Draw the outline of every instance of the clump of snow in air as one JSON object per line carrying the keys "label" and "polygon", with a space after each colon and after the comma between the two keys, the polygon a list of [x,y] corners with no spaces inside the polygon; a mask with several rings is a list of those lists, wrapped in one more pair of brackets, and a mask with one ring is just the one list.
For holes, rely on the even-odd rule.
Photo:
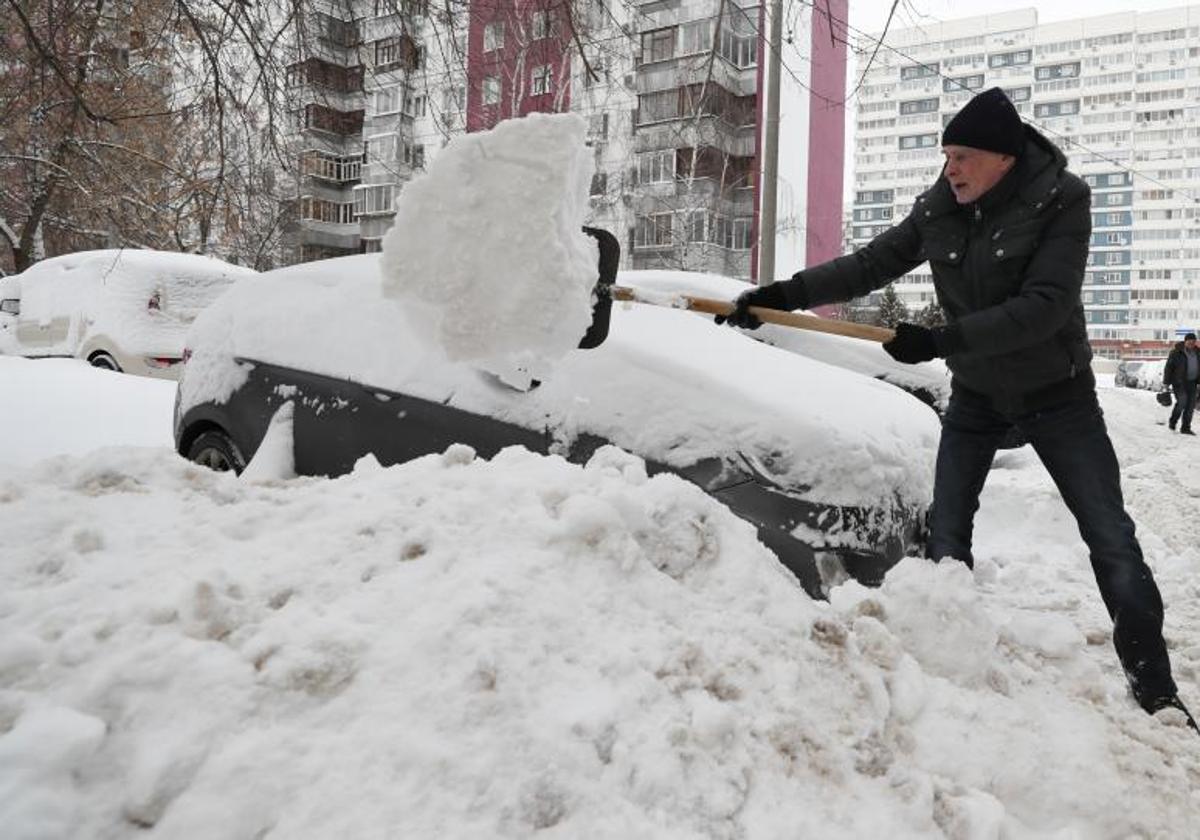
{"label": "clump of snow in air", "polygon": [[394,224],[382,241],[384,294],[421,305],[410,308],[414,328],[432,330],[450,360],[470,361],[514,381],[547,375],[552,364],[576,346],[590,324],[593,288],[598,275],[598,251],[593,239],[582,232],[594,162],[586,143],[586,122],[575,114],[536,114],[503,122],[490,131],[457,136],[434,160],[428,171],[405,186],[398,199]]}

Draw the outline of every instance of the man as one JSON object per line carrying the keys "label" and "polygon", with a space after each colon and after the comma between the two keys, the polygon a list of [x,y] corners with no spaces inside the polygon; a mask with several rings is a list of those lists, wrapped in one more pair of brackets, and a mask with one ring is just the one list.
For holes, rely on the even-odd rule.
{"label": "man", "polygon": [[1197,398],[1197,384],[1200,379],[1200,353],[1196,348],[1196,334],[1187,332],[1182,343],[1177,344],[1169,355],[1164,368],[1163,384],[1173,388],[1175,399],[1175,404],[1168,422],[1169,430],[1174,431],[1177,423],[1181,420],[1180,433],[1194,436],[1191,426]]}
{"label": "man", "polygon": [[952,395],[942,422],[927,552],[935,560],[952,557],[972,566],[973,517],[997,448],[1013,425],[1026,436],[1056,483],[1087,544],[1102,598],[1114,623],[1114,644],[1136,700],[1149,714],[1170,706],[1183,712],[1192,728],[1197,726],[1178,697],[1162,633],[1163,602],[1123,504],[1118,465],[1097,399],[1080,293],[1085,272],[1091,228],[1090,189],[1067,169],[1064,154],[1037,131],[1025,124],[1000,88],[992,88],[971,99],[943,130],[942,144],[945,163],[940,179],[917,199],[909,216],[855,253],[799,271],[790,279],[743,292],[727,320],[731,325],[754,329],[761,324],[748,308],[802,309],[864,296],[928,261],[948,325],[933,329],[902,322],[884,349],[900,362],[917,363],[943,356],[952,373]]}

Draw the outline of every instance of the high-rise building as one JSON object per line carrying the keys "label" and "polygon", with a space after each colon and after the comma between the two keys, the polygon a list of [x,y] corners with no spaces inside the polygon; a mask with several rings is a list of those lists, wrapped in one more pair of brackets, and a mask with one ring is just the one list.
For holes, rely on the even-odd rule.
{"label": "high-rise building", "polygon": [[[970,97],[984,88],[1002,86],[1023,117],[1064,150],[1072,169],[1093,187],[1093,233],[1083,294],[1089,337],[1098,355],[1120,358],[1163,356],[1179,333],[1200,325],[1200,46],[1200,5],[1160,11],[1122,13],[1040,24],[1034,9],[947,21],[889,33],[870,66],[857,98],[852,240],[857,248],[909,213],[916,198],[941,172],[940,133],[945,124]],[[895,286],[911,312],[920,309],[935,297],[927,265]]]}
{"label": "high-rise building", "polygon": [[[557,0],[477,0],[440,9],[424,0],[337,0],[303,16],[289,78],[295,95],[296,139],[301,160],[293,254],[305,260],[378,249],[381,236],[392,223],[397,193],[455,133],[487,129],[501,120],[534,112],[576,112],[587,120],[596,163],[589,220],[622,238],[624,267],[704,270],[748,279],[754,274],[763,122],[763,9],[757,0],[580,0],[566,5]],[[828,35],[828,18],[805,7],[783,57],[778,230],[781,273],[840,253],[845,44]],[[828,15],[845,16],[846,0],[832,0]],[[807,150],[820,144],[822,157],[813,161]]]}

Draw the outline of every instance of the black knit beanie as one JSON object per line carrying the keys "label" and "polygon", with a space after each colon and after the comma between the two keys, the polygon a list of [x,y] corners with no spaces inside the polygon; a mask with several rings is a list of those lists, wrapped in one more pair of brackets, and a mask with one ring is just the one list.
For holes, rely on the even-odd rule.
{"label": "black knit beanie", "polygon": [[942,145],[958,145],[1010,155],[1018,157],[1024,149],[1025,139],[1023,123],[1013,104],[1000,87],[994,87],[976,95],[952,118],[943,131]]}

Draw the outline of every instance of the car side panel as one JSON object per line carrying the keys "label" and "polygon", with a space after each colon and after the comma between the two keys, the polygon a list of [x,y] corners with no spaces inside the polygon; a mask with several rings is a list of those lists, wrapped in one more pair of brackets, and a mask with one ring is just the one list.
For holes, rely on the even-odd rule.
{"label": "car side panel", "polygon": [[[220,415],[230,425],[221,424],[249,460],[261,443],[272,416],[285,402],[292,401],[295,469],[301,475],[337,476],[350,472],[358,460],[369,453],[386,466],[443,451],[456,442],[470,445],[483,457],[491,457],[506,446],[519,445],[544,453],[548,450],[548,435],[429,401],[367,387],[354,382],[272,365],[255,364],[246,382],[221,409],[213,405],[206,410],[214,423]],[[193,421],[190,411],[184,427]]]}

